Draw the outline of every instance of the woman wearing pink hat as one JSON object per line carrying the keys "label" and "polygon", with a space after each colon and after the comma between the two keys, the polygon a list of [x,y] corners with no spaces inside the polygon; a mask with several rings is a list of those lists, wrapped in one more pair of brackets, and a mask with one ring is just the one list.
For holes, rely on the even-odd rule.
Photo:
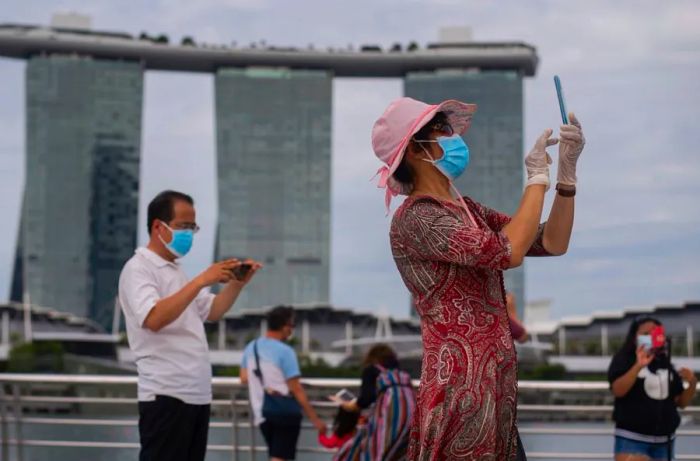
{"label": "woman wearing pink hat", "polygon": [[577,161],[585,142],[580,126],[574,115],[570,115],[571,125],[561,126],[556,196],[547,223],[540,224],[545,192],[549,189],[549,156],[545,149],[559,142],[548,129],[541,135],[525,159],[528,180],[519,208],[512,217],[493,210],[458,194],[453,182],[469,164],[469,151],[461,137],[468,129],[477,106],[450,100],[437,105],[430,105],[408,98],[401,98],[390,105],[374,126],[371,139],[375,153],[385,164],[379,171],[379,187],[386,187],[386,206],[398,194],[409,195],[393,216],[390,234],[392,252],[401,276],[413,297],[422,322],[423,354],[421,383],[410,442],[408,458],[412,460],[454,460],[463,459],[514,460],[525,456],[517,438],[516,417],[517,365],[513,342],[510,335],[502,271],[521,265],[525,256],[561,255],[567,251],[573,223]]}

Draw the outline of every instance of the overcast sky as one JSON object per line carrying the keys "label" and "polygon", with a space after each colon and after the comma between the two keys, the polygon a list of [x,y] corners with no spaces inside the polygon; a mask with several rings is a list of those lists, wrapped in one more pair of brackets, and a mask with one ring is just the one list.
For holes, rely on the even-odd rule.
{"label": "overcast sky", "polygon": [[[570,109],[577,113],[588,141],[580,162],[576,225],[569,254],[559,257],[527,262],[526,288],[528,300],[551,299],[553,318],[638,305],[677,304],[700,297],[700,136],[697,119],[700,97],[700,1],[615,1],[562,2],[558,1],[355,0],[351,2],[262,0],[58,1],[4,2],[0,22],[48,24],[51,12],[75,11],[92,16],[94,29],[168,34],[173,42],[188,34],[200,42],[246,44],[264,39],[268,44],[317,47],[418,42],[423,45],[436,40],[440,26],[471,26],[476,41],[524,41],[537,47],[540,63],[536,77],[525,80],[525,152],[543,129],[560,125],[551,75],[561,75]],[[402,95],[399,79],[335,79],[333,91],[332,302],[340,306],[407,315],[408,297],[390,255],[382,193],[368,181],[378,167],[369,142],[370,126],[391,100]],[[156,192],[170,187],[190,192],[196,198],[201,226],[192,254],[184,260],[185,269],[192,275],[212,260],[216,205],[213,81],[210,75],[150,72],[145,76],[139,240],[145,242],[145,205]],[[0,301],[8,295],[24,177],[24,62],[0,58],[0,209],[5,224],[0,228]]]}

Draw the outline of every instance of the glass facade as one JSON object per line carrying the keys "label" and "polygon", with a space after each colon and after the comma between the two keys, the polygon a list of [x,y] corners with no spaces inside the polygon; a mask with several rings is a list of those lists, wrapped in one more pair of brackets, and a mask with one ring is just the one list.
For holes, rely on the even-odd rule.
{"label": "glass facade", "polygon": [[16,298],[22,293],[28,293],[32,303],[91,318],[104,326],[110,325],[120,270],[136,247],[143,82],[143,69],[139,63],[94,60],[82,57],[49,56],[29,58],[26,70],[27,142],[25,191],[12,294]]}
{"label": "glass facade", "polygon": [[[524,184],[523,145],[523,95],[522,76],[514,71],[490,71],[486,72],[449,70],[445,71],[410,73],[404,78],[404,95],[433,104],[448,99],[453,99],[478,104],[478,109],[473,119],[471,128],[464,138],[470,149],[470,163],[468,169],[455,183],[460,192],[487,206],[511,215],[517,210],[522,195]],[[506,289],[513,292],[518,300],[519,313],[522,319],[524,300],[524,267],[505,271]]]}
{"label": "glass facade", "polygon": [[265,266],[242,294],[236,305],[242,308],[255,308],[279,304],[329,302],[332,74],[324,71],[249,68],[245,69],[221,69],[215,75],[218,196],[218,220],[216,258],[249,257],[261,261]]}

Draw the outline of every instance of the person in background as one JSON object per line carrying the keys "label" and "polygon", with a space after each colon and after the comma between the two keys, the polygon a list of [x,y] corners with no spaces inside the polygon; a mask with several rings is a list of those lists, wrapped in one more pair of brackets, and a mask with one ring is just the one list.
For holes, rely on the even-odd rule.
{"label": "person in background", "polygon": [[410,424],[415,408],[415,395],[409,374],[399,368],[399,362],[395,352],[387,344],[377,344],[369,350],[364,361],[361,383],[360,394],[356,400],[342,403],[342,408],[347,411],[358,413],[366,409],[368,413],[366,424],[362,425],[351,439],[346,442],[334,457],[334,461],[349,461],[372,460],[393,461],[406,460],[410,429]]}
{"label": "person in background", "polygon": [[528,334],[526,329],[518,317],[517,312],[517,308],[515,295],[511,292],[507,292],[506,297],[506,308],[508,315],[510,331],[514,341],[522,344],[528,340]]}
{"label": "person in background", "polygon": [[[661,332],[661,322],[652,317],[644,316],[636,319],[631,323],[626,339],[621,348],[613,357],[608,370],[608,379],[615,399],[613,417],[615,421],[615,461],[665,461],[673,458],[673,440],[680,421],[679,408],[685,408],[692,400],[696,391],[697,379],[694,373],[687,368],[675,369],[669,359],[668,346]],[[656,347],[651,335],[657,335]],[[683,381],[688,384],[684,389]]]}
{"label": "person in background", "polygon": [[[265,393],[294,397],[305,413],[319,432],[325,432],[326,426],[316,413],[309,401],[300,380],[301,374],[295,351],[284,342],[292,336],[295,325],[294,308],[278,305],[267,314],[267,324],[268,330],[264,336],[250,342],[244,349],[240,372],[241,383],[248,384],[251,405],[254,416],[254,425],[259,426],[268,448],[270,461],[294,460],[296,456],[296,448],[301,428],[300,420],[291,420],[284,422],[267,420],[263,414],[263,405]],[[259,363],[259,373],[255,373]]]}
{"label": "person in background", "polygon": [[342,447],[355,433],[359,419],[359,412],[353,410],[348,411],[340,405],[334,419],[331,436],[329,436],[324,432],[320,432],[318,438],[320,444],[326,448],[335,449]]}
{"label": "person in background", "polygon": [[[215,263],[190,281],[177,261],[189,252],[197,229],[193,198],[188,195],[174,191],[163,191],[148,204],[147,226],[150,238],[146,247],[138,248],[132,258],[125,264],[119,279],[119,302],[124,313],[129,345],[135,356],[138,375],[139,432],[141,447],[139,459],[143,461],[203,461],[206,450],[212,394],[208,345],[203,322],[220,320],[233,305],[245,286],[262,266],[251,260],[245,262],[250,269],[242,279],[235,278],[233,271],[243,265],[239,260],[231,259]],[[210,293],[206,288],[220,283],[225,285],[217,295]]]}

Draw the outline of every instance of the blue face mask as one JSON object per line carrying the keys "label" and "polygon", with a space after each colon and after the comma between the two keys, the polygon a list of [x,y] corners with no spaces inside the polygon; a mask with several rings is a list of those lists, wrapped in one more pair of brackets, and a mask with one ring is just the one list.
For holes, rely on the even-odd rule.
{"label": "blue face mask", "polygon": [[[442,173],[452,181],[456,180],[466,169],[470,160],[469,149],[463,139],[458,134],[450,136],[443,136],[439,137],[435,140],[417,140],[418,143],[427,142],[438,143],[443,151],[443,156],[436,160],[423,159],[431,163]],[[422,145],[421,147],[428,153]]]}
{"label": "blue face mask", "polygon": [[168,250],[174,255],[179,258],[184,257],[191,249],[193,242],[194,230],[190,229],[172,229],[167,224],[163,223],[171,232],[172,236],[171,242],[167,243],[159,236],[159,237]]}

